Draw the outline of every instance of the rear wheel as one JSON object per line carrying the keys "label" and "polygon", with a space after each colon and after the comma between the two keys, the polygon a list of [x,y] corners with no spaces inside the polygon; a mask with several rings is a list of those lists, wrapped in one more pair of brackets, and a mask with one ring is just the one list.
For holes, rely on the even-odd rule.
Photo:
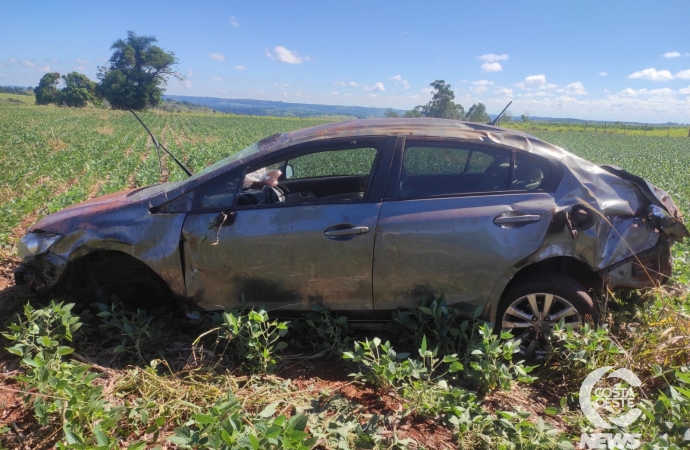
{"label": "rear wheel", "polygon": [[577,328],[588,322],[599,324],[599,313],[591,297],[581,283],[566,275],[556,272],[538,272],[507,290],[504,294],[499,305],[497,317],[497,330],[509,331],[517,338],[521,340],[521,351],[526,358],[543,359],[547,357],[550,351],[551,332],[555,324],[563,320],[565,324]]}

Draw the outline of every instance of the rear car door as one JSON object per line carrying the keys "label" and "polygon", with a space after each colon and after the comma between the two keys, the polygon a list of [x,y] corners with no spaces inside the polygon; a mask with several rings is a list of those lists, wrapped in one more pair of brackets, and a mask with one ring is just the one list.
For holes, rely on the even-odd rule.
{"label": "rear car door", "polygon": [[392,175],[378,221],[374,263],[374,304],[377,311],[416,306],[423,299],[444,296],[449,304],[461,304],[469,313],[486,302],[500,277],[511,267],[537,250],[545,237],[555,206],[552,195],[560,179],[560,171],[556,165],[543,159],[515,152],[510,148],[459,141],[426,139],[408,139],[399,146],[393,166],[397,178]]}
{"label": "rear car door", "polygon": [[[393,150],[393,143],[385,153],[386,140],[365,140],[338,142],[298,148],[282,152],[283,156],[245,167],[243,171],[205,185],[195,196],[194,211],[188,215],[183,228],[183,246],[187,295],[203,308],[233,307],[243,303],[272,310],[304,310],[318,304],[333,310],[353,310],[372,311],[372,265],[375,229]],[[279,167],[288,174],[279,178],[278,187],[284,194],[278,203],[263,202],[262,189],[246,185],[245,173],[263,173]]]}

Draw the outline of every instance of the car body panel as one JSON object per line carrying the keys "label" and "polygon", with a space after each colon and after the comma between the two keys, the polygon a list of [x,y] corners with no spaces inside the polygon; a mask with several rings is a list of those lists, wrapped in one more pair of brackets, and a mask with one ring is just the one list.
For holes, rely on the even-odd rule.
{"label": "car body panel", "polygon": [[[394,309],[398,307],[414,307],[421,299],[444,295],[448,304],[461,304],[470,312],[485,302],[501,275],[521,260],[528,257],[538,249],[550,224],[555,206],[551,195],[543,193],[524,193],[417,200],[391,201],[383,205],[378,223],[374,265],[374,301],[376,309]],[[507,213],[539,215],[535,222],[497,224],[493,221]]]}
{"label": "car body panel", "polygon": [[[234,211],[233,223],[221,226],[218,212],[188,215],[183,228],[185,278],[188,296],[200,307],[211,309],[220,307],[232,308],[244,302],[270,309],[307,310],[318,304],[333,310],[372,310],[372,267],[375,227],[381,203],[353,203],[349,204],[335,204],[267,207]],[[362,234],[339,237],[326,237],[324,231],[335,228],[367,227],[370,231]]]}

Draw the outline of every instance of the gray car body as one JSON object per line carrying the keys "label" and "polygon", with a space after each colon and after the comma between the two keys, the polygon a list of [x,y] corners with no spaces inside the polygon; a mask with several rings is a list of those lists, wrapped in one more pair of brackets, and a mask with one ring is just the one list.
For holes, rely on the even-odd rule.
{"label": "gray car body", "polygon": [[[73,262],[95,251],[123,252],[152,269],[188,309],[232,308],[242,298],[251,304],[271,309],[304,310],[318,303],[333,310],[379,312],[416,305],[423,295],[445,295],[449,304],[460,304],[469,311],[481,307],[485,318],[494,321],[499,300],[510,282],[535,267],[566,271],[584,283],[636,288],[661,284],[670,274],[670,245],[688,235],[678,208],[664,191],[621,170],[600,167],[533,136],[493,126],[439,119],[372,119],[329,124],[270,137],[256,144],[250,156],[239,155],[188,180],[100,197],[51,214],[30,227],[29,232],[62,234],[62,238],[43,254],[26,258],[23,266],[35,268],[27,280],[42,290],[58,288]],[[386,140],[386,148],[378,160],[368,199],[352,203],[317,202],[295,205],[269,205],[252,209],[232,208],[210,214],[195,214],[192,208],[195,191],[204,184],[234,170],[242,170],[314,143],[366,138]],[[390,189],[399,175],[400,156],[406,139],[437,139],[494,146],[543,158],[558,166],[563,176],[554,192],[519,192],[464,195],[448,198],[401,200]],[[328,239],[322,233],[333,226],[360,226],[372,231],[344,239]],[[588,211],[591,223],[582,230],[573,224],[572,211],[577,204]],[[496,218],[524,216],[539,216],[534,223],[496,223]],[[227,224],[217,222],[224,214],[233,216]],[[247,298],[253,289],[258,297]]]}

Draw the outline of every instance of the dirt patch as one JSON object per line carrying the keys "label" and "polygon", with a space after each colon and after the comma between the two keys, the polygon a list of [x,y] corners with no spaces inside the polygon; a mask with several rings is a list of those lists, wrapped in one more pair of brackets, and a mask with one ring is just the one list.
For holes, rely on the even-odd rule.
{"label": "dirt patch", "polygon": [[100,134],[109,136],[113,134],[115,130],[114,129],[111,125],[106,125],[95,129]]}

